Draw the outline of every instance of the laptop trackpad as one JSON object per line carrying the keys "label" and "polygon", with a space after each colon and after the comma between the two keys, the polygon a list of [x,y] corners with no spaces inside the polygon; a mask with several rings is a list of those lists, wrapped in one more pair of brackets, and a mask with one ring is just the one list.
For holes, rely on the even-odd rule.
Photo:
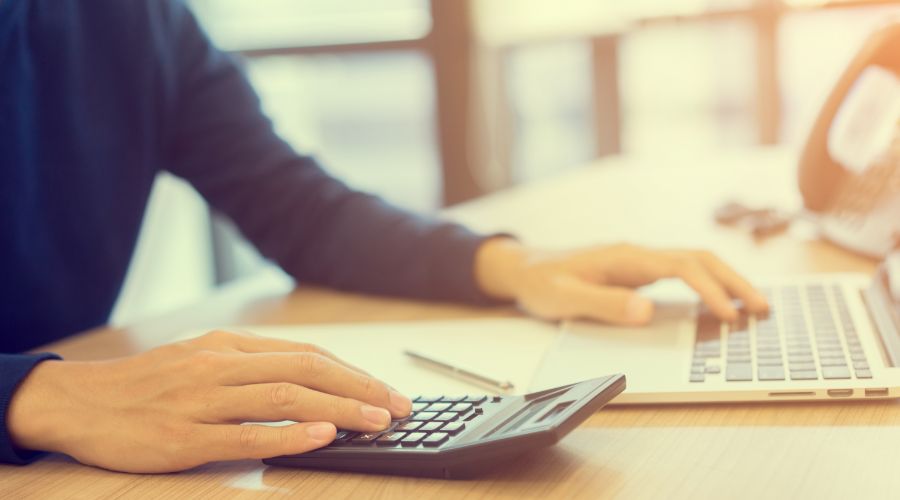
{"label": "laptop trackpad", "polygon": [[619,372],[627,376],[627,392],[657,392],[669,388],[682,387],[688,376],[689,356],[692,350],[694,338],[694,318],[696,307],[694,303],[657,304],[655,320],[647,328],[619,327],[584,321],[569,322],[562,325],[562,333],[557,344],[546,355],[532,382],[532,389],[539,390]]}

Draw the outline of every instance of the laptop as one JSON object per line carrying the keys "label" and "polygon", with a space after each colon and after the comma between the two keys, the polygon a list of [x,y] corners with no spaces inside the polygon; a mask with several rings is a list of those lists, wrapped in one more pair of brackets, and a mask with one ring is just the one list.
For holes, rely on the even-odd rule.
{"label": "laptop", "polygon": [[686,403],[760,401],[783,401],[900,398],[900,255],[895,254],[882,264],[874,277],[855,274],[825,274],[774,278],[758,284],[770,303],[770,313],[764,316],[744,315],[735,323],[722,323],[695,300],[657,301],[657,314],[651,326],[640,328],[615,327],[580,321],[563,323],[563,333],[544,358],[532,382],[532,388],[551,387],[612,372],[628,374],[628,388],[610,404]]}

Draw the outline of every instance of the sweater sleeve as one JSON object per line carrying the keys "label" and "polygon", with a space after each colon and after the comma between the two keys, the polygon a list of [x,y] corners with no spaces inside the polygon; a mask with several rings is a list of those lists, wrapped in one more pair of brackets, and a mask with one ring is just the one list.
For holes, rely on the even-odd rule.
{"label": "sweater sleeve", "polygon": [[214,208],[227,214],[266,257],[273,260],[297,280],[360,292],[478,303],[490,302],[474,281],[474,255],[484,239],[461,226],[418,216],[391,206],[376,197],[352,190],[323,171],[313,158],[299,155],[276,135],[246,77],[232,57],[214,48],[189,11],[179,4],[173,4],[170,24],[174,30],[170,50],[174,55],[176,96],[171,121],[174,132],[169,141],[169,170],[189,180]]}
{"label": "sweater sleeve", "polygon": [[7,427],[7,419],[8,409],[14,393],[20,384],[37,364],[43,361],[51,359],[61,359],[58,355],[50,353],[39,353],[37,354],[0,354],[0,416],[3,424],[0,428],[0,463],[19,464],[27,464],[40,456],[41,452],[19,449],[14,445]]}

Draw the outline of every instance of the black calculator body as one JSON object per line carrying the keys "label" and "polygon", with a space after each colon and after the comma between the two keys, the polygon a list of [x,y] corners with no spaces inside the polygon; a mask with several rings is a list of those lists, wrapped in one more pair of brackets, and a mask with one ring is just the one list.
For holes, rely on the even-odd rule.
{"label": "black calculator body", "polygon": [[625,389],[625,375],[619,374],[519,396],[440,396],[415,398],[411,415],[405,419],[396,421],[385,431],[370,433],[339,431],[335,441],[326,447],[302,454],[274,457],[263,461],[270,465],[375,473],[447,478],[466,478],[485,472],[491,467],[530,450],[554,444]]}

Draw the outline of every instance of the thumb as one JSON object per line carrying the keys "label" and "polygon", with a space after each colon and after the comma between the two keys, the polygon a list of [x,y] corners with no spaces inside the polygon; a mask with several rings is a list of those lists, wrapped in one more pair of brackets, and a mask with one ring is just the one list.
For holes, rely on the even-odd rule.
{"label": "thumb", "polygon": [[564,287],[562,292],[565,296],[561,298],[570,304],[570,309],[574,316],[593,319],[616,324],[634,326],[647,324],[652,318],[654,309],[653,302],[629,288],[601,286],[578,280],[573,280]]}

